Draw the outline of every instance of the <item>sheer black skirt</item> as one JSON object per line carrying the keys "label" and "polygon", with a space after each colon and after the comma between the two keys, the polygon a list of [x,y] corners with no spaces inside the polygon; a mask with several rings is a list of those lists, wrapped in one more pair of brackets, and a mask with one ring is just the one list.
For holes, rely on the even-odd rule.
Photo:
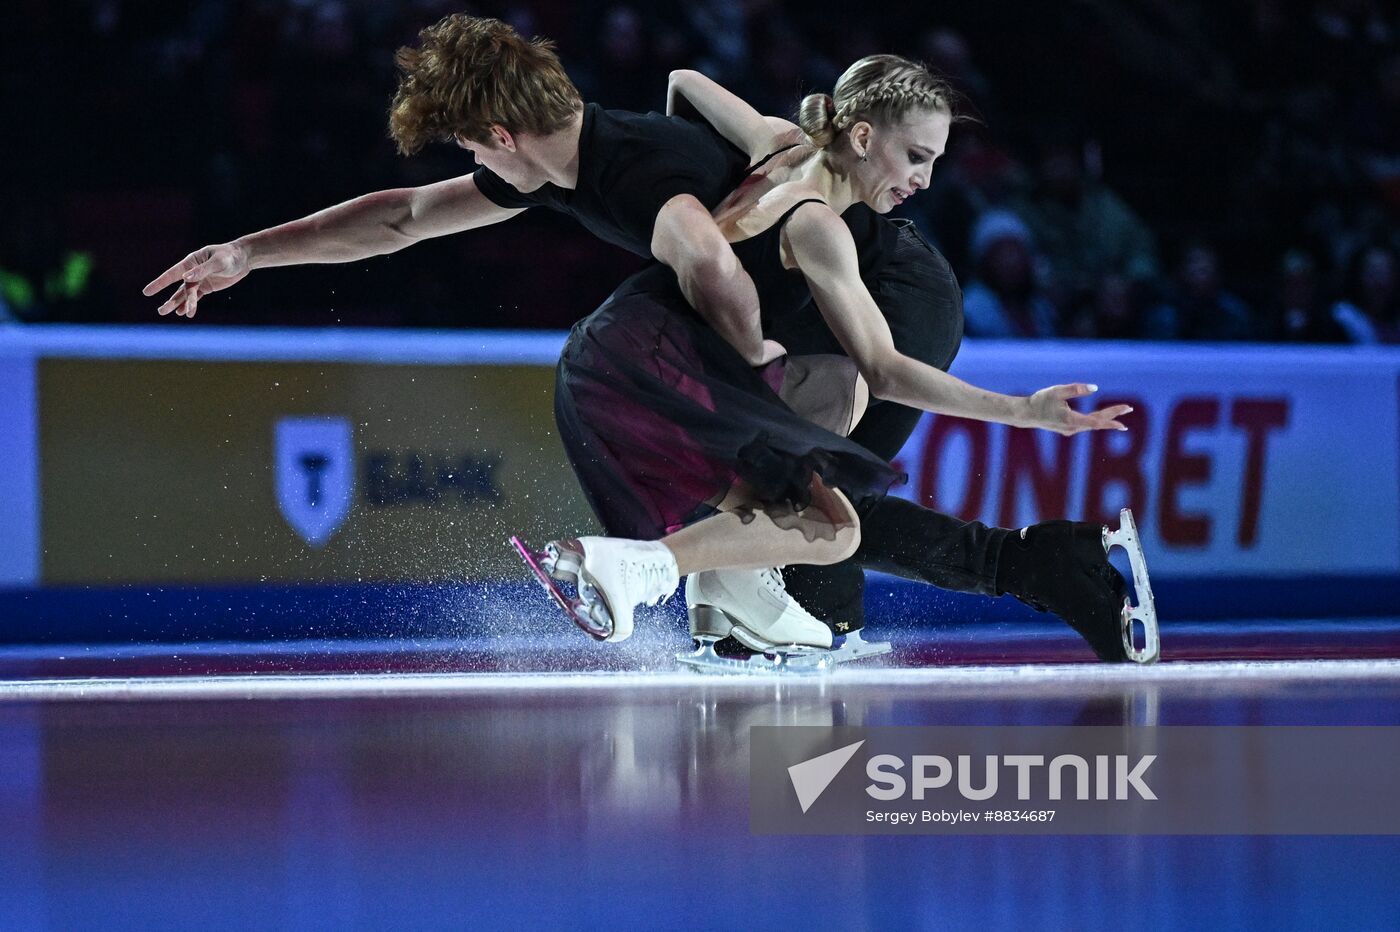
{"label": "sheer black skirt", "polygon": [[905,477],[870,451],[797,415],[777,395],[785,373],[783,360],[755,370],[689,307],[669,270],[656,265],[629,279],[601,308],[573,327],[557,368],[555,403],[557,425],[569,459],[593,509],[608,535],[654,540],[708,515],[736,482],[744,481],[761,503],[807,507],[814,473],[859,505],[883,494]]}

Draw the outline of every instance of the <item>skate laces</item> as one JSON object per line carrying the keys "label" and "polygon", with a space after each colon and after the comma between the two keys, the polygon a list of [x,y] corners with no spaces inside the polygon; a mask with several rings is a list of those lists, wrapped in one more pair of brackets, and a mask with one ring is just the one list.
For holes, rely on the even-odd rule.
{"label": "skate laces", "polygon": [[643,559],[639,560],[634,558],[625,562],[624,575],[636,577],[643,591],[642,603],[648,606],[667,603],[675,592],[674,588],[666,589],[669,565],[666,561],[654,559]]}
{"label": "skate laces", "polygon": [[786,603],[785,611],[794,611],[801,617],[820,622],[787,591],[785,581],[780,568],[773,567],[761,571],[760,576],[768,589]]}

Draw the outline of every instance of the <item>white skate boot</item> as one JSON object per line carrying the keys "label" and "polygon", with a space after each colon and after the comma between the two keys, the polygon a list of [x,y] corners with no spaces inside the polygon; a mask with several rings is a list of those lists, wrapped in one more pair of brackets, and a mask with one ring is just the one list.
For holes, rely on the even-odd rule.
{"label": "white skate boot", "polygon": [[[509,540],[554,601],[588,634],[598,640],[613,642],[625,640],[633,633],[633,609],[640,604],[653,605],[670,597],[679,583],[678,569],[673,553],[660,542],[600,537],[588,537],[550,542],[542,552],[530,551],[517,536]],[[556,579],[577,586],[577,595],[571,598],[557,585]]]}
{"label": "white skate boot", "polygon": [[719,638],[731,636],[752,650],[760,651],[776,646],[829,648],[833,640],[830,628],[810,614],[788,594],[779,571],[771,568],[763,570],[719,570],[696,573],[687,578],[686,599],[692,635],[702,634]]}
{"label": "white skate boot", "polygon": [[[866,644],[857,633],[843,637],[834,648],[831,628],[810,614],[789,595],[777,568],[754,571],[725,570],[697,573],[687,579],[686,596],[691,635],[696,645],[694,651],[677,653],[677,661],[697,669],[727,672],[755,672],[781,670],[815,672],[829,668],[836,663],[889,651],[889,644]],[[715,650],[717,642],[731,637],[751,653],[724,657]]]}

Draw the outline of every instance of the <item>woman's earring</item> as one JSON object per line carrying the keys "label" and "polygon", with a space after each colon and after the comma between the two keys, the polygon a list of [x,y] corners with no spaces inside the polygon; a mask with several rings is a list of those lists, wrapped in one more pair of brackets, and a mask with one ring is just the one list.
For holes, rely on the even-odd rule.
{"label": "woman's earring", "polygon": [[868,153],[863,155],[862,154],[861,161],[863,162],[867,162],[868,160]]}

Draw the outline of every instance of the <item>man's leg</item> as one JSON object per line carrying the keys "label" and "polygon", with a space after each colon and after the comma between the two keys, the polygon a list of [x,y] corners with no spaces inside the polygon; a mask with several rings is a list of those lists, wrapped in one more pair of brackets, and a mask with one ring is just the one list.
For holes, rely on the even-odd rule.
{"label": "man's leg", "polygon": [[[1009,594],[1038,610],[1055,612],[1085,638],[1102,660],[1127,660],[1118,629],[1126,583],[1106,559],[1100,527],[1080,522],[1051,521],[1015,532],[949,517],[899,499],[887,498],[862,515],[862,541],[853,560],[830,566],[789,566],[783,571],[789,593],[839,634],[859,630],[864,624],[864,568],[875,569],[952,590],[994,596]],[[902,349],[946,371],[957,354],[963,331],[961,292],[946,260],[909,225],[900,226],[895,263],[872,291]],[[917,425],[921,411],[882,401],[871,406],[850,437],[889,461],[897,455]]]}
{"label": "man's leg", "polygon": [[[852,560],[826,567],[804,565],[786,567],[783,572],[789,593],[817,617],[825,621],[839,634],[862,629],[864,625],[864,602],[865,578],[861,560],[862,548]],[[871,405],[849,436],[886,460],[894,459],[917,425],[923,412],[887,401]],[[977,552],[983,549],[974,538],[964,541],[958,540],[959,526],[966,523],[941,515],[948,523],[936,529],[939,541],[952,534],[953,539],[947,541],[954,552]],[[889,509],[875,508],[874,513],[861,515],[863,533],[874,532],[884,540],[886,532],[878,526]],[[929,536],[936,531],[931,526],[905,530]]]}
{"label": "man's leg", "polygon": [[898,498],[887,497],[867,511],[862,508],[861,543],[853,559],[831,566],[788,566],[783,571],[789,593],[817,617],[828,623],[836,634],[859,630],[864,626],[864,570],[871,569],[927,583],[949,590],[995,596],[1002,594],[997,588],[997,566],[1003,543],[1011,531],[951,517]]}
{"label": "man's leg", "polygon": [[862,569],[871,569],[957,591],[992,596],[1011,595],[1038,611],[1055,613],[1082,636],[1102,661],[1128,661],[1121,633],[1122,612],[1127,592],[1126,581],[1108,561],[1101,526],[1084,522],[1050,521],[1017,530],[996,528],[947,516],[907,501],[890,496],[862,515],[861,543],[851,561],[827,567],[788,567],[784,572],[790,594],[838,634],[860,630],[864,624]]}

